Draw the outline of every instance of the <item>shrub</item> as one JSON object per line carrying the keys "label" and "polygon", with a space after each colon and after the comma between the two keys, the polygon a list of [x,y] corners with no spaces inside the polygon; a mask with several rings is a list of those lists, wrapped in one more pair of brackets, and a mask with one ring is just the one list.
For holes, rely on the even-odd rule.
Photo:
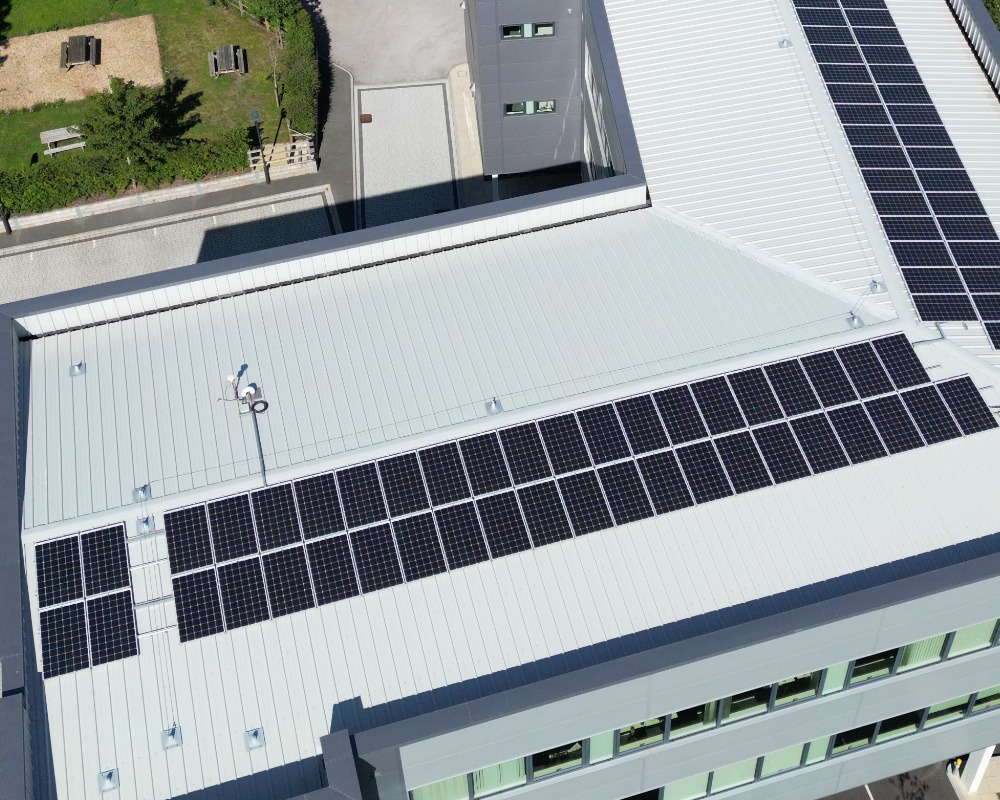
{"label": "shrub", "polygon": [[308,13],[302,7],[285,22],[285,50],[283,54],[283,74],[284,90],[283,103],[290,125],[297,130],[311,133],[315,130],[317,118],[317,100],[320,89],[320,79],[316,55],[314,30]]}

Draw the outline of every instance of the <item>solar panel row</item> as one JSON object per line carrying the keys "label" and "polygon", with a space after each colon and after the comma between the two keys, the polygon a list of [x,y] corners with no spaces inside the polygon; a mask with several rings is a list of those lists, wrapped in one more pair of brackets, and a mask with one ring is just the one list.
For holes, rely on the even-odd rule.
{"label": "solar panel row", "polygon": [[981,321],[994,348],[1000,349],[1000,296],[996,267],[1000,266],[1000,241],[888,10],[856,9],[849,0],[795,0],[796,10],[819,67],[919,315],[923,321]]}

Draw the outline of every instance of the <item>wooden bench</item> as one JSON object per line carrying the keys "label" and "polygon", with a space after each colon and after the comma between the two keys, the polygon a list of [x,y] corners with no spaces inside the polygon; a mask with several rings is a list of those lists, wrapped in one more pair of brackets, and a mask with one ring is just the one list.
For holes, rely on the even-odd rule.
{"label": "wooden bench", "polygon": [[68,41],[60,43],[60,69],[69,69],[76,65],[88,63],[92,66],[96,66],[98,41],[94,36],[79,35],[69,37]]}
{"label": "wooden bench", "polygon": [[243,74],[247,73],[246,51],[237,45],[224,45],[208,54],[209,68],[210,77],[217,77],[221,74],[237,72]]}
{"label": "wooden bench", "polygon": [[[57,153],[75,149],[80,149],[86,147],[86,141],[82,140],[82,135],[77,127],[70,126],[65,128],[54,129],[40,132],[40,141],[45,144],[47,148],[42,152],[47,155],[53,155]],[[62,145],[58,143],[80,138],[80,141],[73,141],[68,144]]]}
{"label": "wooden bench", "polygon": [[79,141],[66,145],[46,148],[43,152],[46,155],[53,155],[60,152],[77,149],[85,148],[86,144],[86,141]]}

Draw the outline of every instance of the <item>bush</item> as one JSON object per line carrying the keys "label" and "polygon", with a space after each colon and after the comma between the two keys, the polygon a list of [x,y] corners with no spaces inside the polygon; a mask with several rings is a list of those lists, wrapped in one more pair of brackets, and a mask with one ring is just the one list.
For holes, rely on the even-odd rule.
{"label": "bush", "polygon": [[320,89],[320,79],[316,55],[315,36],[310,17],[302,7],[285,22],[285,50],[283,54],[283,77],[284,87],[283,103],[289,123],[294,129],[304,132],[315,132],[317,117],[317,100]]}

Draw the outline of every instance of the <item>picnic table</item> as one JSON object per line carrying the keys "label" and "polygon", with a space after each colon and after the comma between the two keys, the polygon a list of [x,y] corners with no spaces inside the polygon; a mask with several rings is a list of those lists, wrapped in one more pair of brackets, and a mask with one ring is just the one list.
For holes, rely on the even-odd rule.
{"label": "picnic table", "polygon": [[[68,150],[84,148],[87,144],[76,125],[68,127],[39,132],[40,140],[47,148],[43,151],[45,155],[51,155]],[[73,141],[69,144],[59,146],[59,142],[72,140],[79,139],[79,141]]]}
{"label": "picnic table", "polygon": [[210,76],[216,77],[220,74],[238,72],[244,75],[247,71],[246,51],[236,45],[223,45],[208,54]]}
{"label": "picnic table", "polygon": [[69,36],[68,42],[61,43],[60,56],[60,67],[68,70],[76,65],[87,63],[96,66],[97,44],[95,37],[83,35]]}

